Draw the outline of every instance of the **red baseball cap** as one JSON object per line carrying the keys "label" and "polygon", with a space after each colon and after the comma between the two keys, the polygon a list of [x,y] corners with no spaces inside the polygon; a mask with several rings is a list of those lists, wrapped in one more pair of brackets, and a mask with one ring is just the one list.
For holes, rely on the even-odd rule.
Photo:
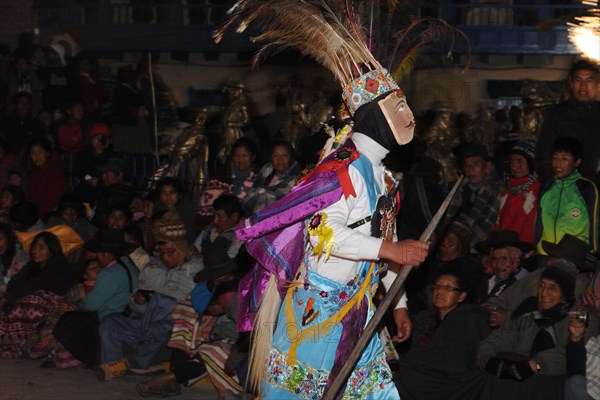
{"label": "red baseball cap", "polygon": [[111,135],[111,131],[107,124],[101,123],[95,123],[90,129],[90,137],[93,137],[99,135],[109,136]]}

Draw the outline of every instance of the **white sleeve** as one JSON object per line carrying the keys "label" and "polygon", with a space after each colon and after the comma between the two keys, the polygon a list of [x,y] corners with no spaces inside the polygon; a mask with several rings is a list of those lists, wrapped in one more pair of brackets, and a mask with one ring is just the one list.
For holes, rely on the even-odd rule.
{"label": "white sleeve", "polygon": [[[392,285],[397,275],[396,273],[390,270],[388,270],[385,275],[381,280],[385,287],[387,291]],[[404,292],[395,306],[394,309],[405,308],[407,308],[407,298],[405,290]]]}
{"label": "white sleeve", "polygon": [[[355,261],[366,260],[377,260],[383,240],[379,238],[370,237],[370,224],[368,223],[358,228],[354,229],[349,228],[348,225],[371,215],[367,190],[365,186],[364,180],[356,168],[350,166],[348,171],[353,184],[356,196],[349,196],[347,199],[343,197],[335,203],[322,210],[327,216],[327,221],[326,225],[332,229],[334,234],[334,245],[332,251],[332,255],[336,257]],[[311,244],[316,245],[319,240],[317,236],[310,236]]]}

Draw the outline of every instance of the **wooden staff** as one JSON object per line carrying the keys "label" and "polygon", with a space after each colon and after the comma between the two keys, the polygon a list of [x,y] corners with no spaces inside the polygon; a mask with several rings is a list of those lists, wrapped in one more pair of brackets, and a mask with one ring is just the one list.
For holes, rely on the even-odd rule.
{"label": "wooden staff", "polygon": [[[333,400],[338,393],[346,383],[349,376],[376,330],[384,315],[402,289],[404,281],[414,266],[406,265],[401,270],[388,290],[386,295],[376,310],[372,318],[367,325],[340,372],[326,389],[322,400]],[[456,183],[444,201],[419,239],[421,241],[428,241],[437,227],[457,190],[463,178],[462,175]]]}
{"label": "wooden staff", "polygon": [[157,125],[158,121],[157,114],[157,110],[155,92],[155,87],[153,74],[152,59],[152,54],[149,50],[147,55],[148,65],[147,65],[150,84],[151,94],[153,122],[154,151],[154,155],[158,166],[160,164],[158,144],[158,129]]}

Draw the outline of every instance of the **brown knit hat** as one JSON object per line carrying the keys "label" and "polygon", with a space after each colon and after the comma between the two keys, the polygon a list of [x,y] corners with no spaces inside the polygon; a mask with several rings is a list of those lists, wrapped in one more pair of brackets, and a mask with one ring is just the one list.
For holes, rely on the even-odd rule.
{"label": "brown knit hat", "polygon": [[160,218],[158,232],[156,238],[156,243],[167,242],[173,244],[177,250],[185,256],[189,254],[193,250],[193,246],[189,242],[186,237],[186,228],[179,214],[175,211],[169,211]]}
{"label": "brown knit hat", "polygon": [[446,232],[446,234],[452,233],[458,238],[460,246],[460,255],[463,256],[467,254],[470,250],[470,243],[472,232],[468,224],[464,219],[459,217],[452,221]]}

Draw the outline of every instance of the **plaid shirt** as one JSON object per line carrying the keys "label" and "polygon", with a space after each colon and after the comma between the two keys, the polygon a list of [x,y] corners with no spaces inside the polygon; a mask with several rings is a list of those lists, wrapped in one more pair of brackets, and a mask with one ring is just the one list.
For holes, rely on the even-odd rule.
{"label": "plaid shirt", "polygon": [[597,335],[589,339],[586,345],[587,358],[586,363],[587,392],[593,399],[600,399],[600,335]]}
{"label": "plaid shirt", "polygon": [[446,227],[457,217],[462,217],[471,229],[471,249],[474,253],[474,245],[479,242],[486,240],[488,236],[497,222],[500,205],[500,197],[505,188],[504,184],[500,181],[494,170],[487,177],[476,192],[474,201],[470,204],[468,197],[472,192],[466,179],[461,184],[447,211],[446,218]]}

